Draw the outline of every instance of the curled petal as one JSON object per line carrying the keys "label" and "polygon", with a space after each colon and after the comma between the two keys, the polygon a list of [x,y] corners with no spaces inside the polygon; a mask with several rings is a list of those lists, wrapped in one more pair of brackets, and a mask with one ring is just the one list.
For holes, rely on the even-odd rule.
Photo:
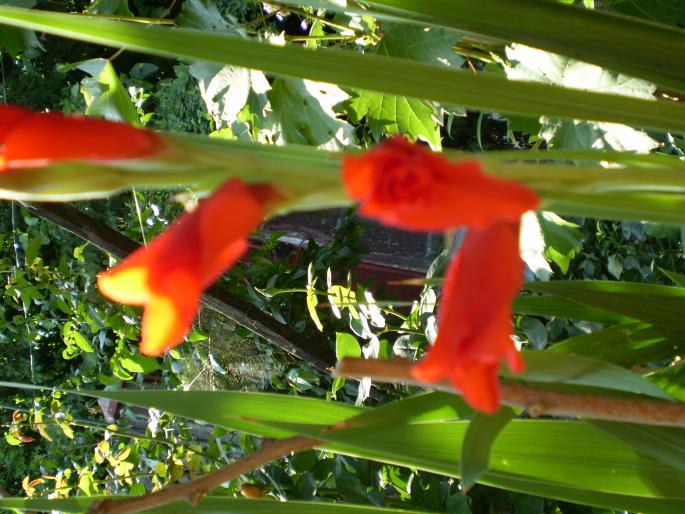
{"label": "curled petal", "polygon": [[484,228],[501,221],[516,222],[525,211],[534,209],[540,200],[530,188],[516,182],[497,178],[487,175],[477,160],[451,161],[419,145],[415,145],[398,136],[388,140],[362,155],[346,155],[343,160],[343,179],[348,196],[360,202],[359,214],[378,220],[387,225],[410,230],[430,231],[444,230],[463,225],[475,228]]}
{"label": "curled petal", "polygon": [[154,132],[137,128],[121,123],[78,116],[67,116],[61,113],[32,113],[20,107],[10,106],[0,111],[0,139],[3,143],[1,154],[6,169],[16,169],[43,166],[55,161],[74,160],[100,161],[130,159],[149,156],[165,149],[167,144]]}

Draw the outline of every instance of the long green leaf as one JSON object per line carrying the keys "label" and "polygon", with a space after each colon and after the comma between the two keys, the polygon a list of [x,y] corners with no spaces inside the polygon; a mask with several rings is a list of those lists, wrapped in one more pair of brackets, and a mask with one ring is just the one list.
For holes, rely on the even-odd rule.
{"label": "long green leaf", "polygon": [[81,16],[1,6],[0,23],[90,42],[174,58],[196,59],[269,71],[278,74],[298,77],[371,90],[494,111],[613,122],[685,133],[685,106],[673,102],[658,100],[652,101],[567,89],[541,84],[511,81],[497,75],[484,73],[476,75],[436,65],[375,55],[364,55],[353,52],[321,49],[313,51],[291,45],[279,47],[228,35],[224,33],[189,29],[149,26],[88,16]]}
{"label": "long green leaf", "polygon": [[590,421],[591,424],[605,431],[649,456],[655,459],[672,466],[680,471],[685,473],[685,429],[670,427],[659,427],[644,425],[603,421]]}
{"label": "long green leaf", "polygon": [[563,298],[549,295],[542,296],[520,296],[515,299],[512,305],[513,311],[520,314],[539,316],[557,317],[597,322],[607,324],[616,324],[628,322],[632,319],[625,317],[610,310],[586,305]]}
{"label": "long green leaf", "polygon": [[557,2],[534,0],[489,0],[485,3],[467,0],[370,0],[365,2],[373,12],[385,12],[410,20],[472,32],[508,41],[514,41],[568,56],[651,81],[674,90],[685,92],[685,32],[674,27],[598,10],[589,10]]}
{"label": "long green leaf", "polygon": [[682,354],[685,347],[685,331],[661,327],[641,322],[633,322],[606,328],[589,334],[585,334],[565,340],[550,347],[548,352],[565,353],[589,356],[629,368],[633,366],[652,362]]}
{"label": "long green leaf", "polygon": [[[280,502],[271,500],[248,499],[225,497],[206,497],[191,509],[187,502],[178,502],[157,508],[145,510],[146,514],[187,514],[191,512],[198,514],[328,514],[418,514],[418,511],[411,511],[358,505],[295,501]],[[0,498],[0,507],[79,514],[88,512],[89,506],[97,500],[112,499],[112,497],[95,497],[55,499]]]}
{"label": "long green leaf", "polygon": [[[621,442],[584,422],[515,420],[502,431],[492,448],[489,470],[481,481],[487,484],[522,492],[612,508],[668,514],[685,509],[685,474],[674,472],[673,468],[643,455]],[[210,402],[202,401],[203,392],[134,391],[106,392],[88,392],[93,397],[113,398],[146,407],[155,407],[177,415],[218,424],[226,428],[246,430],[257,435],[282,437],[299,433],[327,441],[323,447],[336,452],[422,469],[451,476],[458,474],[461,445],[468,423],[464,421],[423,422],[406,425],[391,424],[377,429],[362,428],[330,430],[331,423],[343,421],[346,409],[354,415],[360,412],[352,407],[316,400],[249,393],[230,393],[231,403],[218,401],[224,393],[209,393]],[[319,409],[327,413],[322,422],[314,420]],[[274,401],[269,409],[270,398]]]}
{"label": "long green leaf", "polygon": [[566,298],[573,301],[600,308],[606,308],[610,305],[611,310],[624,315],[668,328],[685,329],[685,288],[639,283],[604,281],[551,281],[526,284],[526,288],[538,292]]}
{"label": "long green leaf", "polygon": [[514,379],[533,382],[584,386],[594,388],[600,388],[636,394],[646,395],[667,400],[673,400],[668,394],[641,376],[609,362],[598,360],[583,356],[543,351],[523,351],[522,355],[526,364],[526,370],[522,373],[514,375],[504,374]]}

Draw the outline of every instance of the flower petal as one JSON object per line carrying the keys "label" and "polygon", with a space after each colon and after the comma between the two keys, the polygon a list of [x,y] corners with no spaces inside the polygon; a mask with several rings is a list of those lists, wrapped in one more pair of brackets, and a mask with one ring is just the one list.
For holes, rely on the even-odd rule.
{"label": "flower petal", "polygon": [[144,354],[154,356],[160,355],[182,342],[185,336],[190,329],[198,309],[201,290],[193,275],[187,273],[183,270],[179,270],[168,278],[168,288],[164,291],[160,291],[153,294],[145,305],[141,335],[140,351]]}
{"label": "flower petal", "polygon": [[257,196],[238,179],[232,179],[220,186],[213,195],[202,201],[195,210],[184,214],[166,231],[155,239],[146,247],[138,250],[114,268],[100,275],[98,283],[103,293],[115,301],[144,306],[141,352],[150,355],[158,355],[181,343],[196,316],[201,294],[222,273],[236,262],[247,249],[247,237],[261,222],[264,210],[261,201],[274,201],[276,197],[262,188]]}
{"label": "flower petal", "polygon": [[34,113],[11,126],[5,136],[2,154],[9,169],[42,166],[52,161],[71,160],[91,160],[95,161],[129,159],[143,157],[162,151],[166,146],[161,137],[151,131],[140,129],[121,123],[78,116],[66,116],[60,113]]}
{"label": "flower petal", "polygon": [[499,405],[497,378],[502,360],[507,362],[513,372],[520,372],[523,368],[523,362],[512,341],[511,304],[521,286],[523,278],[523,266],[518,249],[518,223],[503,222],[483,231],[474,230],[469,232],[459,253],[450,264],[444,284],[439,317],[439,329],[436,341],[425,357],[412,370],[413,375],[419,380],[429,383],[445,379],[462,392],[466,400],[474,407],[485,412],[493,412]]}
{"label": "flower petal", "polygon": [[380,221],[387,225],[410,230],[431,231],[444,230],[463,225],[478,228],[484,228],[501,221],[517,221],[524,212],[535,208],[540,200],[530,188],[516,182],[497,178],[487,175],[477,160],[451,161],[419,145],[414,145],[401,137],[395,137],[358,156],[346,156],[343,160],[343,180],[349,196],[360,201],[360,214]]}
{"label": "flower petal", "polygon": [[4,144],[7,135],[14,126],[21,121],[33,115],[33,112],[25,108],[20,106],[0,104],[0,144]]}

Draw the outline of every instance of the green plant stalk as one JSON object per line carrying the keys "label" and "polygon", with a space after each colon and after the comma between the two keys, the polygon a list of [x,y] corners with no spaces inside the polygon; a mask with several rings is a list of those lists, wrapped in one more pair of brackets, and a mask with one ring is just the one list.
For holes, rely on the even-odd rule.
{"label": "green plant stalk", "polygon": [[[685,92],[685,32],[674,27],[600,10],[590,10],[551,1],[529,0],[491,0],[480,2],[469,0],[371,0],[364,2],[371,10],[361,11],[366,14],[386,14],[403,20],[447,27],[507,41],[513,41],[567,56],[650,81],[670,90]],[[331,2],[314,0],[305,3],[325,6],[332,10],[341,9]]]}
{"label": "green plant stalk", "polygon": [[[311,147],[294,145],[278,146],[214,139],[201,136],[176,134],[163,136],[169,141],[171,150],[154,158],[106,163],[78,162],[60,163],[40,168],[11,171],[0,175],[0,198],[23,201],[65,201],[100,198],[131,187],[178,189],[185,186],[207,192],[233,176],[248,182],[270,182],[292,195],[280,212],[342,206],[349,204],[340,180],[340,164],[341,154],[321,151]],[[498,159],[496,154],[472,154],[449,152],[448,158],[479,159],[490,174],[524,183],[536,190],[543,200],[542,207],[567,214],[615,219],[631,219],[680,224],[685,223],[685,174],[682,169],[632,167],[605,169],[597,166],[557,164],[529,164]],[[681,165],[681,161],[652,159],[648,156],[613,153],[613,160],[644,158],[650,166],[655,163]],[[581,157],[603,160],[603,152],[586,152]]]}
{"label": "green plant stalk", "polygon": [[181,28],[176,29],[105,20],[95,16],[73,15],[1,6],[0,23],[50,34],[172,58],[196,59],[263,70],[281,75],[297,77],[358,88],[382,91],[391,94],[420,98],[492,111],[611,122],[676,132],[685,134],[685,105],[663,100],[652,101],[569,89],[537,83],[513,81],[491,74],[473,74],[435,65],[402,59],[325,49],[311,50],[294,46],[279,47],[232,36],[223,33]]}

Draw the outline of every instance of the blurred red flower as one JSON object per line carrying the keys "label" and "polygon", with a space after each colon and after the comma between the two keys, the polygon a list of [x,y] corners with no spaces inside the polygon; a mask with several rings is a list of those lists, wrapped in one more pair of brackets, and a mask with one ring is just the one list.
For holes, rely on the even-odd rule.
{"label": "blurred red flower", "polygon": [[145,247],[139,249],[118,265],[98,277],[98,287],[105,296],[119,303],[144,306],[140,352],[147,355],[159,355],[181,343],[196,315],[201,295],[217,278],[243,255],[248,246],[247,237],[259,225],[269,205],[283,198],[273,187],[263,184],[248,186],[237,179],[231,179],[219,187],[211,196],[199,203],[196,209],[181,216],[171,227]]}
{"label": "blurred red flower", "polygon": [[424,359],[414,366],[412,372],[417,379],[424,382],[433,382],[446,379],[456,388],[460,390],[467,401],[476,408],[487,413],[494,413],[499,407],[499,395],[498,378],[502,359],[513,373],[523,371],[524,364],[511,339],[511,303],[522,285],[524,268],[518,250],[519,222],[502,222],[484,230],[470,230],[458,253],[450,264],[445,278],[439,316],[439,329],[436,341]]}
{"label": "blurred red flower", "polygon": [[523,371],[523,362],[511,338],[511,303],[523,281],[523,265],[519,254],[518,235],[520,218],[525,211],[536,208],[539,201],[535,192],[521,184],[487,175],[477,160],[451,161],[401,137],[394,137],[362,155],[345,157],[343,161],[343,180],[349,196],[360,202],[359,214],[402,229],[426,231],[445,230],[461,226],[469,227],[463,246],[449,267],[443,287],[437,340],[422,361],[413,367],[413,375],[424,383],[447,379],[474,408],[491,413],[499,408],[498,378],[501,361],[505,361],[513,372]]}
{"label": "blurred red flower", "polygon": [[166,148],[166,143],[154,132],[133,127],[122,123],[79,116],[68,116],[61,113],[42,113],[31,111],[22,107],[10,105],[0,105],[0,172],[8,170],[44,166],[55,161],[77,160],[100,161],[141,158],[161,151]]}
{"label": "blurred red flower", "polygon": [[342,165],[344,185],[349,196],[360,202],[359,213],[364,216],[375,219],[387,225],[409,230],[436,231],[462,226],[483,228],[501,221],[518,221],[522,213],[535,207],[539,201],[536,194],[529,188],[517,182],[501,179],[487,175],[477,160],[452,161],[421,146],[409,142],[403,137],[397,136],[383,142],[364,154],[344,156]]}

